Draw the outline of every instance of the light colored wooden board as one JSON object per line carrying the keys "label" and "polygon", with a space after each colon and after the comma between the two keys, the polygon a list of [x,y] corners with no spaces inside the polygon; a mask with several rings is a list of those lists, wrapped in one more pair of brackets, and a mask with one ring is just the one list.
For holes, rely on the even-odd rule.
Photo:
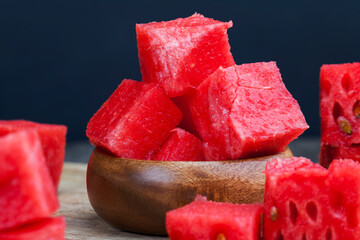
{"label": "light colored wooden board", "polygon": [[59,189],[58,193],[59,201],[61,206],[56,215],[64,215],[66,218],[66,239],[69,240],[122,240],[166,240],[166,237],[162,237],[148,236],[124,232],[109,225],[100,218],[94,211],[91,206],[87,196],[86,185],[86,164],[72,163],[66,162],[64,166]]}

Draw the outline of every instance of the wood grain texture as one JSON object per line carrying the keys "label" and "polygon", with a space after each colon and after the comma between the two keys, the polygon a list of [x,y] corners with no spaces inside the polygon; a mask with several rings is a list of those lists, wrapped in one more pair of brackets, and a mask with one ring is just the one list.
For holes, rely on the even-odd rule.
{"label": "wood grain texture", "polygon": [[56,215],[64,215],[66,218],[66,239],[69,240],[164,240],[169,239],[164,237],[158,237],[142,235],[124,232],[118,229],[112,227],[97,215],[92,208],[89,202],[86,190],[86,171],[87,165],[78,163],[65,163],[62,174],[58,194],[61,208]]}
{"label": "wood grain texture", "polygon": [[193,201],[197,194],[205,195],[210,200],[237,203],[244,203],[263,202],[265,176],[263,172],[267,161],[276,157],[292,157],[292,152],[288,148],[280,154],[265,157],[242,160],[189,162],[185,161],[158,161],[123,159],[110,156],[97,149],[94,150],[90,158],[87,174],[87,186],[89,198],[92,206],[99,215],[108,222],[115,226],[128,231],[148,234],[165,235],[165,215],[167,211],[180,207]]}

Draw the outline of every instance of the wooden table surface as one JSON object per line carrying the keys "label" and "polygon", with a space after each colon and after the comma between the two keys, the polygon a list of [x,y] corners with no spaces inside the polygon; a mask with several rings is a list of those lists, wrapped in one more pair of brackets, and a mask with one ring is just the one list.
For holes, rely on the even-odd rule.
{"label": "wooden table surface", "polygon": [[124,232],[121,231],[112,227],[102,220],[94,211],[91,206],[87,196],[86,185],[86,169],[87,165],[83,163],[73,163],[65,162],[62,175],[58,194],[59,200],[61,206],[60,209],[56,215],[64,215],[66,218],[66,240],[110,240],[114,239],[123,240],[166,240],[166,237],[162,237],[148,236]]}

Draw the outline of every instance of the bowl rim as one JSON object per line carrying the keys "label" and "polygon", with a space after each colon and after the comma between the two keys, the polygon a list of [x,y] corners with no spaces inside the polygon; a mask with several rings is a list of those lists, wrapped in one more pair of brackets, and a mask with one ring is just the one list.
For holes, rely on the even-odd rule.
{"label": "bowl rim", "polygon": [[282,158],[294,155],[288,145],[284,151],[274,154],[256,157],[250,158],[239,159],[229,160],[221,160],[197,161],[175,160],[164,160],[142,159],[136,159],[113,156],[110,152],[98,147],[95,147],[92,152],[106,157],[110,159],[114,159],[114,161],[139,161],[143,163],[146,162],[150,164],[159,164],[164,165],[169,164],[173,164],[177,162],[184,164],[199,165],[213,163],[232,163],[251,162],[262,161],[276,158],[277,157]]}

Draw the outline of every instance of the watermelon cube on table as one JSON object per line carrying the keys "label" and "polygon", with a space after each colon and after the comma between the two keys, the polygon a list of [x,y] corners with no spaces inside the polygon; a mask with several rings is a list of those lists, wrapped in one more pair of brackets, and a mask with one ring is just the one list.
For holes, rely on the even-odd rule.
{"label": "watermelon cube on table", "polygon": [[360,164],[350,160],[341,161],[337,160],[333,162],[328,170],[304,158],[294,158],[288,159],[275,159],[267,163],[266,170],[264,228],[264,239],[269,240],[341,240],[345,239],[350,240],[360,239],[360,229],[358,220],[360,216],[360,175],[358,174],[360,170]]}
{"label": "watermelon cube on table", "polygon": [[51,124],[43,124],[30,121],[22,120],[0,120],[0,136],[2,136],[15,132],[29,129],[33,129],[37,131],[39,135],[42,147],[46,160],[46,164],[48,168],[56,189],[57,189],[59,184],[63,165],[65,155],[66,135],[67,131],[67,127],[63,125]]}
{"label": "watermelon cube on table", "polygon": [[[339,147],[344,146],[348,148],[354,145],[360,144],[360,63],[348,63],[344,64],[338,64],[324,65],[321,67],[320,78],[320,104],[321,126],[321,141],[323,156],[331,157],[329,161],[335,158],[342,158],[339,150],[337,156],[330,156],[331,152],[325,155],[325,151],[330,150],[329,146],[334,147]],[[321,156],[320,162],[326,162]]]}
{"label": "watermelon cube on table", "polygon": [[158,83],[162,85],[169,97],[174,97],[181,96],[195,88],[210,74],[216,70],[219,66],[227,67],[235,64],[230,49],[228,41],[227,29],[232,27],[232,22],[223,22],[207,18],[199,14],[195,14],[187,18],[180,18],[175,20],[164,22],[154,22],[136,25],[137,42],[139,59],[143,80],[146,82]]}
{"label": "watermelon cube on table", "polygon": [[123,157],[137,159],[152,159],[162,144],[180,121],[182,117],[182,113],[158,85],[150,83],[139,82],[131,80],[123,80],[122,82],[110,97],[93,116],[88,123],[86,133],[91,143],[96,146],[108,151],[119,157]]}
{"label": "watermelon cube on table", "polygon": [[160,149],[156,154],[154,160],[177,161],[203,161],[202,152],[202,144],[201,140],[196,137],[188,132],[180,128],[176,128],[171,131],[170,135],[166,141],[163,144]]}
{"label": "watermelon cube on table", "polygon": [[61,216],[57,217],[52,218],[52,217],[42,219],[17,227],[18,228],[7,229],[3,231],[0,231],[0,239],[3,240],[64,240],[65,230],[65,218]]}
{"label": "watermelon cube on table", "polygon": [[0,227],[0,231],[6,229],[18,226],[25,223],[38,219],[47,217],[55,212],[59,206],[54,185],[46,165],[45,159],[41,144],[40,138],[36,130],[23,130],[0,137]]}
{"label": "watermelon cube on table", "polygon": [[261,217],[263,210],[263,205],[259,203],[249,204],[237,204],[214,202],[199,198],[191,203],[180,208],[167,212],[166,217],[166,228],[170,239],[175,240],[255,240],[259,239],[260,233]]}
{"label": "watermelon cube on table", "polygon": [[206,79],[200,86],[191,103],[192,116],[197,130],[204,143],[204,156],[206,160],[221,160],[245,158],[278,153],[284,150],[287,145],[305,131],[308,126],[297,102],[286,89],[275,62],[262,62],[258,63],[246,64],[225,68],[221,67]]}

